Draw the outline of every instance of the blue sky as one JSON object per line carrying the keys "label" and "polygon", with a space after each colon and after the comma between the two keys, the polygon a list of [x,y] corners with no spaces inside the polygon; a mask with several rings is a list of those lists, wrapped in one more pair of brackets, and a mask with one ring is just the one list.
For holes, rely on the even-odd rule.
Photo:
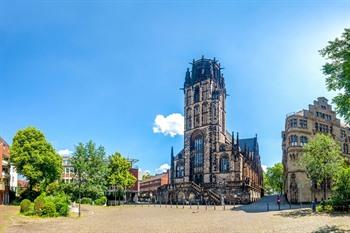
{"label": "blue sky", "polygon": [[67,149],[72,151],[77,143],[91,140],[103,145],[108,153],[118,152],[139,159],[138,166],[144,170],[155,171],[161,164],[169,163],[170,147],[174,146],[175,151],[179,151],[183,145],[182,135],[171,136],[153,132],[154,122],[157,115],[183,114],[183,94],[180,89],[183,84],[186,69],[193,58],[216,57],[224,67],[227,91],[230,95],[227,99],[227,129],[240,132],[241,137],[251,137],[258,134],[263,165],[269,166],[281,160],[281,132],[286,114],[304,108],[320,95],[330,99],[334,95],[326,90],[321,68],[324,61],[317,52],[329,41],[340,35],[345,27],[350,27],[350,1],[344,1],[266,1],[212,1],[103,1],[0,1],[0,97],[2,105],[0,117],[0,135],[10,143],[17,130],[30,125],[35,126],[42,130],[57,150]]}

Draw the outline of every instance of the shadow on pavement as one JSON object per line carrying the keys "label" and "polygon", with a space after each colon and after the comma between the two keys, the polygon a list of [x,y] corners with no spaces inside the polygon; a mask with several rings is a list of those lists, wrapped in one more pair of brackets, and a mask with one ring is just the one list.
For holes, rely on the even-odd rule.
{"label": "shadow on pavement", "polygon": [[301,207],[298,205],[290,205],[286,202],[282,202],[279,209],[276,201],[277,199],[277,195],[272,195],[270,196],[266,196],[256,202],[252,203],[248,205],[243,205],[236,208],[233,210],[240,210],[249,213],[267,212],[276,211],[281,211],[286,210],[297,209]]}
{"label": "shadow on pavement", "polygon": [[312,232],[314,233],[350,233],[350,230],[346,230],[342,229],[337,226],[330,226],[326,225],[321,227],[315,231]]}
{"label": "shadow on pavement", "polygon": [[288,217],[295,218],[309,216],[313,215],[312,211],[310,210],[312,209],[300,209],[291,211],[286,212],[282,212],[275,215],[277,215],[283,217]]}

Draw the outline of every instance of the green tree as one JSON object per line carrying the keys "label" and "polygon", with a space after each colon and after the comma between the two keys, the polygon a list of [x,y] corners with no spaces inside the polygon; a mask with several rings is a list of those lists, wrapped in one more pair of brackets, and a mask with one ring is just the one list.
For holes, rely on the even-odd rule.
{"label": "green tree", "polygon": [[151,177],[151,174],[149,172],[145,172],[142,176],[142,181],[143,181]]}
{"label": "green tree", "polygon": [[16,167],[18,172],[23,175],[28,179],[30,192],[34,188],[39,188],[44,191],[47,185],[60,178],[62,171],[62,161],[60,156],[56,152],[51,144],[46,139],[43,133],[34,127],[28,127],[18,131],[14,137],[11,149],[11,160]]}
{"label": "green tree", "polygon": [[320,50],[320,54],[328,60],[323,67],[323,72],[326,76],[326,83],[328,90],[333,91],[339,91],[339,94],[334,97],[333,101],[336,105],[336,109],[339,114],[350,124],[350,29],[345,29],[345,30],[341,37],[337,38],[333,41],[329,41],[327,46],[324,49]]}
{"label": "green tree", "polygon": [[311,179],[311,181],[318,185],[323,184],[324,189],[324,199],[326,199],[326,193],[327,181],[333,179],[337,171],[343,167],[344,163],[344,159],[342,155],[340,146],[335,140],[328,135],[324,134],[316,134],[315,138],[311,140],[308,144],[304,146],[303,150],[303,154],[301,159],[300,164],[305,167],[306,172],[307,176]]}
{"label": "green tree", "polygon": [[109,158],[108,171],[108,175],[107,179],[109,185],[115,187],[114,191],[115,193],[115,198],[117,190],[121,190],[124,191],[128,188],[132,187],[135,183],[136,182],[136,178],[130,173],[131,163],[119,153],[117,152],[112,155]]}
{"label": "green tree", "polygon": [[342,203],[347,200],[350,200],[350,167],[344,167],[337,172],[333,183],[332,190],[332,199],[338,203]]}
{"label": "green tree", "polygon": [[275,193],[282,193],[283,189],[283,167],[282,163],[276,163],[274,166],[270,167],[268,167],[266,172],[264,172],[264,186],[265,190],[268,194]]}
{"label": "green tree", "polygon": [[104,195],[107,185],[106,179],[107,169],[107,165],[104,147],[100,146],[98,147],[90,140],[87,144],[80,143],[75,147],[75,151],[73,155],[71,160],[76,174],[76,180],[81,187],[79,189],[84,197],[89,197],[94,200]]}

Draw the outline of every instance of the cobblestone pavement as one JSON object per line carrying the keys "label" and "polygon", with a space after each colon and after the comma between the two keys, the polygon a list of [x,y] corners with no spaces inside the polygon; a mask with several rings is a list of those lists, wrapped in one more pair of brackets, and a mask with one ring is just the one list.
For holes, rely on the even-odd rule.
{"label": "cobblestone pavement", "polygon": [[263,212],[250,212],[250,213],[237,209],[233,210],[229,209],[223,210],[221,206],[217,206],[215,210],[212,205],[206,210],[205,206],[200,206],[198,210],[196,206],[192,206],[191,210],[189,206],[182,207],[182,206],[175,207],[154,205],[146,206],[130,206],[108,207],[84,206],[84,210],[80,219],[76,217],[61,218],[49,218],[43,219],[19,216],[15,216],[11,226],[7,228],[7,232],[67,232],[133,232],[137,233],[144,232],[217,232],[308,232],[322,233],[327,232],[335,232],[339,233],[350,232],[350,214],[344,215],[340,215],[312,214],[310,210],[305,209]]}
{"label": "cobblestone pavement", "polygon": [[14,206],[10,206],[0,205],[0,232],[3,232],[8,226],[11,222],[11,218],[16,215],[17,212],[18,214],[18,207]]}

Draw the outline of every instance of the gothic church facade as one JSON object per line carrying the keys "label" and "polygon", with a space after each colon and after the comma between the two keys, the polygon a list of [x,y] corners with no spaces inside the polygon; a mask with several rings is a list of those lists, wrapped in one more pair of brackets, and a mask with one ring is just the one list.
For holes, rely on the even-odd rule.
{"label": "gothic church facade", "polygon": [[262,194],[262,184],[263,180],[257,136],[246,139],[239,139],[238,132],[236,138],[226,130],[226,94],[225,82],[220,64],[216,59],[207,59],[203,57],[198,60],[193,60],[191,73],[187,68],[184,85],[184,113],[185,117],[184,148],[175,155],[172,148],[171,156],[170,185],[166,188],[160,189],[161,197],[165,200],[179,201],[183,200],[200,202],[208,201],[216,203],[231,202],[238,202],[245,203],[254,201],[260,198]]}

